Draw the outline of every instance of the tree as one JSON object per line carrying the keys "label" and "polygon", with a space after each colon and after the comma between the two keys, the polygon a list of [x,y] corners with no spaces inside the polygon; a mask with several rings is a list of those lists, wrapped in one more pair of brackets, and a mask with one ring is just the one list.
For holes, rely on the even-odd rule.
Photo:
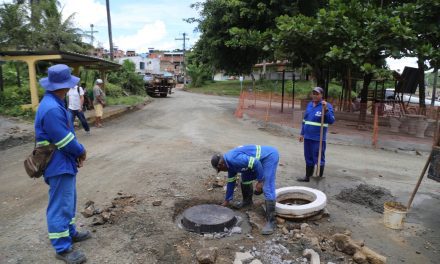
{"label": "tree", "polygon": [[400,53],[394,54],[395,57],[404,56],[408,56],[417,57],[418,61],[417,60],[419,76],[418,80],[420,104],[420,110],[423,114],[425,110],[425,83],[424,72],[428,69],[427,62],[430,64],[430,68],[438,69],[440,65],[440,1],[418,0],[401,5],[395,13],[400,16],[400,18],[408,24],[412,31],[407,34],[410,36],[402,41],[400,47]]}
{"label": "tree", "polygon": [[0,6],[0,50],[16,50],[21,48],[29,39],[28,37],[30,32],[29,24],[27,19],[25,15],[26,13],[24,6],[16,4],[7,4],[5,3]]}
{"label": "tree", "polygon": [[273,58],[273,51],[271,50],[272,36],[272,32],[275,28],[275,18],[284,14],[289,14],[293,15],[298,10],[296,1],[280,0],[268,0],[262,1],[252,0],[244,1],[236,0],[232,1],[222,0],[207,0],[206,2],[194,4],[193,7],[200,10],[200,19],[187,19],[188,22],[198,22],[197,30],[201,32],[201,37],[194,47],[194,51],[200,62],[211,65],[214,70],[223,70],[229,73],[241,74],[242,73],[250,73],[252,66],[263,59],[269,59]]}

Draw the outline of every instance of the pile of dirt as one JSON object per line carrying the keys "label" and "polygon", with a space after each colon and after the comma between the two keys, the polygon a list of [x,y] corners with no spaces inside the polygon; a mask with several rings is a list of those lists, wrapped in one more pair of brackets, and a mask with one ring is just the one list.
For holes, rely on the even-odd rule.
{"label": "pile of dirt", "polygon": [[361,184],[354,188],[343,189],[336,197],[339,201],[354,203],[364,205],[374,211],[382,214],[384,210],[383,206],[385,202],[390,201],[394,201],[395,198],[392,195],[390,191],[382,187],[375,186],[366,184]]}
{"label": "pile of dirt", "polygon": [[87,218],[94,216],[92,221],[92,225],[101,225],[107,223],[111,224],[120,219],[123,215],[129,213],[137,211],[134,207],[139,202],[134,195],[130,195],[124,194],[120,192],[118,197],[115,197],[112,202],[112,205],[102,210],[100,209],[96,209],[93,201],[88,201],[85,205],[85,209],[81,212],[83,216]]}

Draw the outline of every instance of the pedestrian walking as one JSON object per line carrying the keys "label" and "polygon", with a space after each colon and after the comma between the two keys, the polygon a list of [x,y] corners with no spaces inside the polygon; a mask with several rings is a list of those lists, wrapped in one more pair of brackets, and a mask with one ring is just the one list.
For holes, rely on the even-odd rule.
{"label": "pedestrian walking", "polygon": [[[315,87],[312,92],[312,101],[308,103],[303,120],[301,132],[299,139],[300,142],[304,142],[304,154],[306,165],[306,175],[297,179],[297,181],[304,182],[309,182],[311,176],[313,176],[315,165],[319,164],[319,176],[323,177],[325,162],[326,138],[327,131],[329,124],[334,124],[335,119],[332,105],[324,100],[323,99],[323,89],[320,87]],[[321,117],[324,113],[324,118]],[[321,152],[321,157],[318,156]]]}
{"label": "pedestrian walking", "polygon": [[80,86],[76,85],[75,87],[71,88],[67,94],[68,100],[68,108],[71,113],[72,119],[72,124],[77,116],[83,128],[86,132],[87,135],[90,135],[90,128],[88,124],[83,111],[84,99],[84,93],[85,95],[83,88]]}
{"label": "pedestrian walking", "polygon": [[78,242],[85,240],[91,237],[90,232],[77,232],[75,223],[76,219],[75,215],[77,194],[76,189],[76,175],[79,167],[82,167],[86,157],[86,150],[78,141],[75,134],[71,117],[69,112],[64,106],[64,100],[71,87],[75,86],[80,79],[75,76],[71,75],[71,69],[66,65],[62,64],[58,64],[48,68],[48,77],[40,79],[40,84],[46,91],[37,111],[35,119],[35,128],[36,144],[40,146],[45,145],[54,144],[57,148],[54,153],[44,172],[44,180],[49,186],[49,199],[46,213],[49,236],[50,241],[56,252],[56,258],[64,261],[67,263],[82,263],[86,261],[86,256],[81,251],[73,249],[72,244]]}
{"label": "pedestrian walking", "polygon": [[243,200],[240,207],[247,207],[252,205],[253,185],[253,181],[256,180],[255,190],[254,194],[260,194],[264,192],[266,209],[266,223],[261,232],[264,236],[274,233],[276,227],[275,214],[276,197],[275,190],[276,172],[279,160],[279,154],[276,148],[270,146],[252,145],[244,145],[233,149],[223,154],[215,154],[211,159],[211,164],[218,172],[223,171],[228,172],[226,196],[222,205],[227,207],[233,199],[233,195],[238,173],[241,173],[241,188],[243,196]]}

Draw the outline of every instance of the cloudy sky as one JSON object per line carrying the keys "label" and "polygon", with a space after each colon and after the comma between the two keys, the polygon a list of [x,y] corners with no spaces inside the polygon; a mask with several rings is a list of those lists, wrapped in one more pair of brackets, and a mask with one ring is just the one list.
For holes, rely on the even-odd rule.
{"label": "cloudy sky", "polygon": [[[197,17],[197,10],[190,8],[191,4],[200,0],[118,0],[110,0],[111,20],[113,32],[113,40],[114,46],[118,46],[121,50],[133,49],[139,53],[148,51],[148,48],[167,50],[181,49],[183,44],[182,40],[174,40],[177,38],[182,38],[182,33],[186,33],[189,40],[187,43],[187,48],[192,46],[198,38],[199,34],[194,32],[195,24],[189,24],[183,21],[184,18]],[[85,31],[90,31],[90,24],[94,24],[94,30],[99,32],[94,34],[95,40],[95,46],[100,42],[105,48],[109,48],[105,0],[61,0],[60,2],[63,8],[63,13],[66,17],[71,14],[75,13],[76,26]]]}

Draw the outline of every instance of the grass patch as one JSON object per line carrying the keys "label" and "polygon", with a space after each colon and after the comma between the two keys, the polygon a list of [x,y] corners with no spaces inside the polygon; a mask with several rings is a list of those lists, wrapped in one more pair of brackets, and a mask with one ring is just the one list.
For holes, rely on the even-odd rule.
{"label": "grass patch", "polygon": [[[239,97],[241,88],[240,86],[240,82],[236,80],[232,80],[230,81],[215,81],[207,83],[201,87],[196,88],[190,87],[185,89],[192,92],[207,94],[226,96],[230,96]],[[267,81],[257,81],[255,84],[255,89],[259,91],[272,92],[281,95],[282,91],[282,81]],[[312,82],[308,81],[295,81],[295,98],[308,98],[312,90],[313,86]],[[337,98],[340,94],[342,88],[339,84],[335,83],[329,83],[329,97]],[[285,94],[287,95],[292,94],[292,80],[285,80]],[[252,90],[252,81],[248,80],[243,82],[243,90]]]}
{"label": "grass patch", "polygon": [[145,101],[146,99],[146,97],[145,96],[141,96],[131,95],[132,96],[116,97],[106,97],[106,101],[108,105],[129,105],[131,106],[136,105]]}

